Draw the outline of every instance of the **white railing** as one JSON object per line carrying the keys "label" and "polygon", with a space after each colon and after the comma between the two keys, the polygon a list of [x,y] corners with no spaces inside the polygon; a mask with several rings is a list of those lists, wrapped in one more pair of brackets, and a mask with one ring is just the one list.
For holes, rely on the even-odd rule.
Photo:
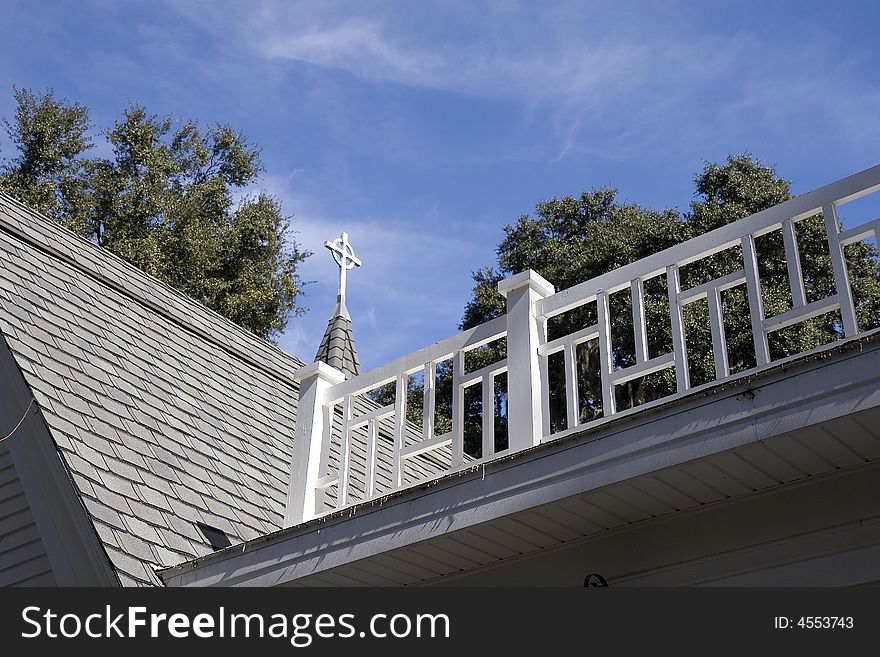
{"label": "white railing", "polygon": [[[501,281],[498,289],[507,299],[507,314],[346,381],[342,374],[320,362],[299,371],[300,395],[286,524],[290,525],[509,453],[514,453],[579,430],[617,414],[616,387],[670,367],[675,371],[676,391],[662,399],[670,400],[691,391],[683,310],[688,304],[707,299],[716,383],[730,376],[721,293],[744,284],[748,300],[756,366],[741,376],[771,365],[768,334],[832,311],[839,311],[844,337],[853,337],[859,332],[843,247],[880,234],[880,218],[840,231],[837,207],[880,190],[880,165],[867,170],[554,294],[552,285],[530,270]],[[795,226],[798,222],[823,214],[836,294],[807,303]],[[755,239],[781,229],[792,301],[790,309],[771,318],[764,315]],[[673,351],[649,358],[644,282],[666,275]],[[602,418],[581,423],[578,393],[578,344],[598,341]],[[609,295],[630,289],[635,364],[614,370]],[[721,277],[684,290],[680,289],[680,268],[736,246],[741,247],[742,268]],[[548,365],[551,355],[563,353],[566,429],[551,433]],[[476,456],[464,453],[465,389],[481,385],[481,453]],[[434,430],[437,364],[451,360],[451,430],[438,436]],[[595,302],[597,323],[548,342],[547,323],[550,318]],[[505,450],[495,450],[495,378],[507,371],[507,446]],[[465,354],[505,337],[507,358],[470,373],[465,370]],[[407,421],[408,377],[423,372],[422,427]],[[393,382],[395,402],[381,406],[363,395]],[[436,457],[420,464],[416,480],[406,480],[403,473],[407,463],[430,454]],[[362,464],[356,473],[351,462],[356,451]],[[360,429],[365,438],[357,442],[352,437]],[[354,480],[358,483],[357,495],[352,495]]]}

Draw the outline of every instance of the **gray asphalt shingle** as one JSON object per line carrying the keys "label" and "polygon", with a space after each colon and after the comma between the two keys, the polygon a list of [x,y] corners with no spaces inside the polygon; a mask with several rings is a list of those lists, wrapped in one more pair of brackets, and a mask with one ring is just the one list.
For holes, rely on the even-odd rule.
{"label": "gray asphalt shingle", "polygon": [[228,533],[233,544],[281,528],[298,393],[291,376],[303,363],[4,195],[0,198],[0,327],[44,413],[57,446],[123,585],[155,585],[154,567],[174,565],[213,550],[194,524],[203,521]]}
{"label": "gray asphalt shingle", "polygon": [[345,305],[338,303],[330,319],[321,343],[314,359],[322,361],[342,372],[348,377],[359,375],[359,360],[353,338],[351,322]]}

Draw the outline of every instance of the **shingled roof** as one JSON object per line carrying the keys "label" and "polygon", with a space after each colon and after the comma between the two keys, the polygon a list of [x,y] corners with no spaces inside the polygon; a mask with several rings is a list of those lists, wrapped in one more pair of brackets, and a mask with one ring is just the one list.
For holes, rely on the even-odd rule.
{"label": "shingled roof", "polygon": [[339,301],[335,307],[314,360],[324,362],[345,374],[346,378],[350,378],[359,374],[359,361],[353,337],[351,320],[344,301]]}
{"label": "shingled roof", "polygon": [[123,585],[159,584],[152,569],[174,565],[215,550],[199,524],[223,531],[234,544],[280,529],[283,523],[298,391],[291,376],[304,363],[251,334],[102,249],[0,193],[0,331],[20,369],[112,565]]}

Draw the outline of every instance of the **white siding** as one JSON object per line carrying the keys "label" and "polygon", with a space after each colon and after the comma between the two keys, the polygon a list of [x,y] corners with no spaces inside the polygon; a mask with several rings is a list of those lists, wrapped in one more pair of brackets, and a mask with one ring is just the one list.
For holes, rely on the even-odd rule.
{"label": "white siding", "polygon": [[56,582],[51,570],[48,558],[7,446],[0,442],[0,586],[53,586]]}

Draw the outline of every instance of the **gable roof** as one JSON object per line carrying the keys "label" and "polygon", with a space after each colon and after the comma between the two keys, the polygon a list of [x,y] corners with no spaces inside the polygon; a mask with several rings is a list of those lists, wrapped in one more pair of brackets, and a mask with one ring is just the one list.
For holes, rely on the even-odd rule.
{"label": "gable roof", "polygon": [[291,374],[305,364],[6,195],[0,196],[0,330],[40,409],[57,448],[111,562],[124,586],[159,584],[152,569],[171,566],[214,551],[197,523],[222,530],[234,544],[277,530],[283,525],[298,391]]}

